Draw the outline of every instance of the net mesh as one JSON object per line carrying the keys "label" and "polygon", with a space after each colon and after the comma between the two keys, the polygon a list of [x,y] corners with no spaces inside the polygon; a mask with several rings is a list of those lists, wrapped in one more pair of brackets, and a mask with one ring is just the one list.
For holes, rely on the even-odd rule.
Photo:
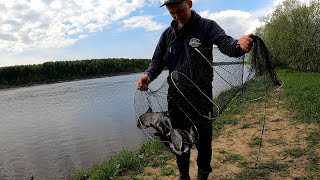
{"label": "net mesh", "polygon": [[[170,73],[168,77],[158,89],[149,89],[146,91],[136,91],[134,99],[134,106],[136,115],[137,125],[148,137],[165,142],[165,143],[174,154],[181,154],[188,151],[191,146],[198,140],[198,128],[211,128],[211,122],[220,115],[234,97],[237,95],[239,101],[241,102],[258,100],[266,95],[266,93],[282,84],[278,79],[271,63],[271,55],[264,43],[259,37],[253,35],[254,45],[250,54],[237,58],[227,56],[221,53],[218,48],[194,48],[193,54],[187,54],[189,61]],[[209,114],[206,107],[210,107]],[[177,119],[184,119],[184,121],[177,121]],[[178,127],[176,123],[179,123],[179,129]]]}

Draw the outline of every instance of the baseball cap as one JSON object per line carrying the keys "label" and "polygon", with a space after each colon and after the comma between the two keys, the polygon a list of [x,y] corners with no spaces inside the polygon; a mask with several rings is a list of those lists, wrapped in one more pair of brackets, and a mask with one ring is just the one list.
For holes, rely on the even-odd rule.
{"label": "baseball cap", "polygon": [[171,3],[179,3],[185,0],[166,0],[163,2],[165,3],[160,6],[161,7],[165,5],[167,5]]}

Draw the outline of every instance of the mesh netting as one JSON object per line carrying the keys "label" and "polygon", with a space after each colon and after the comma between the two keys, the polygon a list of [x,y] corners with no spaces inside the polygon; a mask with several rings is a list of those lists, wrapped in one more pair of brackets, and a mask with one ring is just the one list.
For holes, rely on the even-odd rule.
{"label": "mesh netting", "polygon": [[198,129],[208,128],[212,128],[211,122],[221,114],[228,104],[237,94],[240,101],[253,101],[262,98],[271,89],[281,84],[271,64],[271,55],[261,39],[254,35],[254,45],[250,55],[245,58],[244,56],[237,58],[230,57],[221,53],[218,48],[194,48],[193,53],[189,55],[188,62],[180,66],[170,73],[168,77],[158,89],[149,89],[146,91],[136,91],[134,104],[138,128],[145,132],[148,137],[165,142],[165,143],[174,154],[180,155],[188,151],[193,144],[198,140]]}

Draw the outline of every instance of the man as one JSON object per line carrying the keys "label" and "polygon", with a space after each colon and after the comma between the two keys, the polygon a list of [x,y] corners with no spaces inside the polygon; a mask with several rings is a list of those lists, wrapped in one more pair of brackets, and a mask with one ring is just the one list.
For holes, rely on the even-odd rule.
{"label": "man", "polygon": [[[178,72],[183,76],[176,78],[168,77],[169,88],[168,93],[168,109],[172,125],[172,128],[189,131],[193,123],[197,128],[199,136],[195,144],[198,151],[197,163],[198,167],[198,180],[207,179],[212,169],[210,164],[211,160],[212,150],[211,144],[212,140],[212,124],[211,120],[207,118],[212,110],[212,103],[207,100],[212,98],[212,85],[213,75],[212,68],[206,61],[208,58],[212,63],[212,46],[217,45],[222,53],[234,57],[239,57],[250,51],[252,47],[253,41],[250,34],[242,37],[238,40],[226,35],[223,29],[214,21],[200,17],[195,11],[191,10],[192,6],[192,0],[165,0],[162,6],[166,6],[173,19],[171,26],[166,29],[161,36],[153,56],[149,67],[143,76],[138,79],[136,87],[140,90],[146,90],[150,82],[157,78],[165,67],[169,68],[169,73]],[[178,168],[180,173],[179,179],[190,179],[189,172],[189,167],[190,151],[188,153],[176,156]],[[182,79],[190,79],[190,81],[182,81]],[[189,122],[188,117],[194,122]]]}

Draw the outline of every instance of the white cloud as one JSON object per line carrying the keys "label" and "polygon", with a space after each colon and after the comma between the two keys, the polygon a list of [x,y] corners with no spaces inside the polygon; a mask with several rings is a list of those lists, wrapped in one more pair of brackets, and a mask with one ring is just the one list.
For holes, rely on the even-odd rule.
{"label": "white cloud", "polygon": [[100,31],[106,26],[116,21],[126,17],[138,8],[143,6],[144,0],[28,0],[14,1],[8,0],[0,1],[0,25],[0,51],[19,52],[26,50],[38,48],[57,48],[70,46],[75,43],[80,39],[84,38],[88,33]]}
{"label": "white cloud", "polygon": [[261,22],[260,24],[258,17],[254,17],[253,15],[248,12],[246,12],[238,10],[225,10],[227,11],[223,11],[216,13],[211,13],[208,11],[199,12],[201,13],[199,14],[203,17],[214,20],[215,21],[225,30],[227,34],[235,38],[239,38],[244,35],[251,33],[253,33],[256,27],[260,26]]}
{"label": "white cloud", "polygon": [[156,22],[152,21],[152,16],[134,16],[126,20],[123,20],[124,26],[123,24],[122,30],[137,28],[143,28],[147,31],[152,31],[159,30],[164,28],[164,25],[160,24]]}

